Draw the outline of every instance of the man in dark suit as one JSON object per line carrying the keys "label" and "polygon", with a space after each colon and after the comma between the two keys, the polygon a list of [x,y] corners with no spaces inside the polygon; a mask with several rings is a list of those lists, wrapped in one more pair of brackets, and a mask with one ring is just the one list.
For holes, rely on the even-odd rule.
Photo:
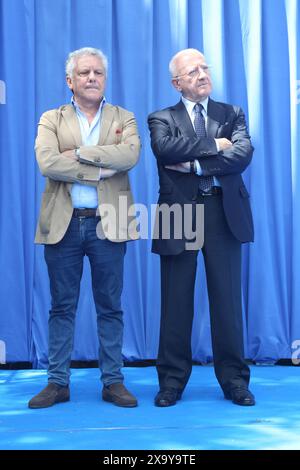
{"label": "man in dark suit", "polygon": [[188,206],[192,209],[192,232],[199,231],[199,222],[196,218],[200,204],[204,209],[204,216],[202,220],[203,244],[191,244],[185,232],[179,239],[177,229],[185,223],[174,222],[174,218],[170,217],[170,236],[166,237],[160,225],[157,229],[152,251],[161,255],[161,317],[160,340],[157,366],[160,389],[155,398],[155,405],[162,407],[173,405],[179,400],[190,376],[192,368],[191,337],[194,308],[194,292],[198,251],[201,247],[205,264],[209,301],[215,374],[226,398],[239,405],[247,406],[255,404],[254,396],[249,390],[250,370],[244,359],[241,295],[241,243],[253,241],[253,225],[248,193],[241,176],[251,160],[253,151],[242,110],[238,107],[214,101],[210,98],[212,84],[208,66],[203,54],[193,48],[179,51],[172,59],[169,66],[173,85],[182,95],[180,102],[176,105],[151,114],[148,119],[151,136],[151,146],[157,161],[160,185],[157,220],[166,225],[170,213],[160,210],[163,205],[169,207],[180,206],[183,217]]}

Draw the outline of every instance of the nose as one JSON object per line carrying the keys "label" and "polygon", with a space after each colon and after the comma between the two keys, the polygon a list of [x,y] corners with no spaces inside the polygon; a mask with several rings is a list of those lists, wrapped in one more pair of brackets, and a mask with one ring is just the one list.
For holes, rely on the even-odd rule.
{"label": "nose", "polygon": [[204,69],[200,66],[198,68],[198,76],[200,76],[200,79],[203,75],[205,78],[206,74],[206,73]]}
{"label": "nose", "polygon": [[95,74],[93,70],[92,69],[89,73],[88,79],[90,80],[88,81],[92,81],[95,80]]}

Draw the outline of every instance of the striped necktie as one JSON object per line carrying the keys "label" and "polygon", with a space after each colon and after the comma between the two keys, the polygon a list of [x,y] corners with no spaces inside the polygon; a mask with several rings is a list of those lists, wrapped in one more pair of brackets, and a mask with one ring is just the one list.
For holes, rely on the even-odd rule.
{"label": "striped necktie", "polygon": [[[196,134],[198,138],[203,138],[207,137],[205,125],[205,120],[202,114],[202,110],[203,108],[202,104],[198,103],[196,103],[194,107],[195,115],[194,125]],[[199,186],[200,190],[205,191],[209,191],[213,185],[213,177],[211,176],[200,176],[199,179]]]}

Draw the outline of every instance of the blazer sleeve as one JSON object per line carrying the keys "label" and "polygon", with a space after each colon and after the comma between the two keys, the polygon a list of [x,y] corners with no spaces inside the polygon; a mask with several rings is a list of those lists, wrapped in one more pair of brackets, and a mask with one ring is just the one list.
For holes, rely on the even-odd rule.
{"label": "blazer sleeve", "polygon": [[[217,176],[215,177],[231,174],[241,174],[251,162],[254,149],[251,143],[250,137],[247,128],[244,112],[238,107],[233,107],[234,115],[232,126],[231,137],[229,137],[233,145],[230,149],[218,153],[217,155],[199,158],[199,162],[201,166],[203,176]],[[223,135],[218,135],[219,139]]]}
{"label": "blazer sleeve", "polygon": [[77,182],[82,184],[86,184],[96,186],[99,180],[99,168],[85,164],[67,157],[60,152],[59,142],[57,132],[58,110],[51,110],[42,115],[38,125],[38,131],[35,143],[35,149],[37,161],[42,175],[50,178],[56,181],[61,181],[71,183]]}
{"label": "blazer sleeve", "polygon": [[162,165],[167,165],[190,161],[202,157],[212,156],[217,154],[217,148],[214,138],[202,138],[200,139],[195,136],[187,136],[182,134],[180,128],[175,125],[169,110],[164,110],[150,114],[148,118],[148,123],[150,131],[151,145],[153,153]]}
{"label": "blazer sleeve", "polygon": [[121,108],[118,108],[121,126],[120,133],[120,142],[105,145],[83,146],[80,147],[80,155],[79,159],[80,163],[116,170],[118,172],[122,172],[130,170],[138,162],[140,150],[140,141],[136,122],[133,114]]}

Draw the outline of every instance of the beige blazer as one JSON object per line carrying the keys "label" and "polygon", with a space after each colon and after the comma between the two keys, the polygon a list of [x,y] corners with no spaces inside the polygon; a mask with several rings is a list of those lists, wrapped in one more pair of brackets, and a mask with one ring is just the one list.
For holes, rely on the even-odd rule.
{"label": "beige blazer", "polygon": [[[128,175],[128,171],[137,163],[139,157],[140,145],[136,122],[133,114],[122,108],[106,103],[102,112],[100,133],[98,145],[90,146],[82,146],[80,127],[75,110],[71,104],[64,105],[59,108],[45,112],[41,117],[38,127],[38,132],[35,145],[36,157],[42,175],[47,177],[45,190],[43,194],[39,220],[36,233],[35,242],[41,244],[55,244],[63,238],[71,219],[73,210],[71,195],[72,184],[76,182],[97,187],[98,197],[98,209],[101,216],[101,223],[99,230],[103,236],[115,242],[138,239],[137,225]],[[118,170],[116,174],[110,178],[99,180],[99,167]],[[77,161],[62,155],[62,151],[80,148],[80,157]]]}

